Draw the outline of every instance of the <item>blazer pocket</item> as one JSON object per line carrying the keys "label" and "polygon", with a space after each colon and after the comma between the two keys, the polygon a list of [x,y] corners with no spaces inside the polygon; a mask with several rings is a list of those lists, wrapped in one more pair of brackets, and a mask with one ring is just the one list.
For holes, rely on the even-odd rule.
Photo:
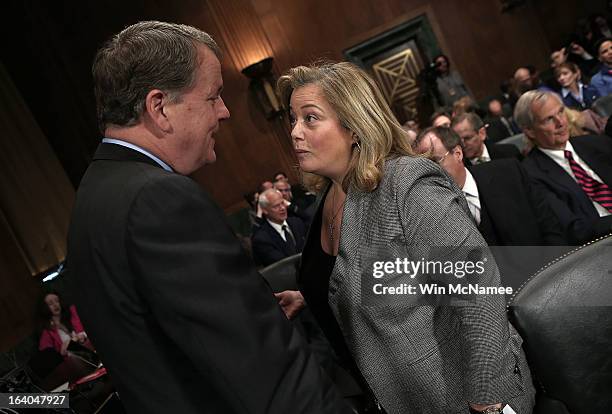
{"label": "blazer pocket", "polygon": [[508,347],[508,351],[504,357],[501,366],[502,371],[499,378],[499,386],[508,400],[525,392],[525,381],[527,378],[530,382],[530,373],[522,347],[523,340],[518,333],[514,332],[510,334]]}

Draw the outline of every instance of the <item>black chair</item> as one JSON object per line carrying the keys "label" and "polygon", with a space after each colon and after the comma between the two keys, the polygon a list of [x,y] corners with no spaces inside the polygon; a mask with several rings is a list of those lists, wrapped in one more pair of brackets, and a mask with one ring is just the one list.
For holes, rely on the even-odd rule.
{"label": "black chair", "polygon": [[260,273],[268,283],[275,293],[287,290],[298,290],[297,279],[297,273],[300,265],[301,253],[287,257],[260,270]]}
{"label": "black chair", "polygon": [[592,105],[591,108],[594,112],[603,117],[609,117],[612,113],[612,95],[609,95],[598,98]]}
{"label": "black chair", "polygon": [[524,339],[524,349],[535,380],[537,399],[534,414],[584,414],[598,412],[612,412],[612,234],[569,252],[541,271],[525,283],[510,301],[509,310],[511,320]]}

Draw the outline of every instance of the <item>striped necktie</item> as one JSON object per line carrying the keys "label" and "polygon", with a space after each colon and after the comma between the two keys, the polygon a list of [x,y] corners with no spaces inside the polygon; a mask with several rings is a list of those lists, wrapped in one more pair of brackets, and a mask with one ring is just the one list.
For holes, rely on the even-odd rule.
{"label": "striped necktie", "polygon": [[598,203],[612,213],[612,190],[604,183],[595,180],[574,160],[571,152],[566,150],[564,152],[565,158],[569,161],[570,167],[575,177],[577,182],[583,190],[589,197],[593,201]]}

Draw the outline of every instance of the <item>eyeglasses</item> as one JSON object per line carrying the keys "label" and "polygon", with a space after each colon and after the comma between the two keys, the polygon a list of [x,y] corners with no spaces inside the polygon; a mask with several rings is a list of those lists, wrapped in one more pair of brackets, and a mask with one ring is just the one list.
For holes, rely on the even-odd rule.
{"label": "eyeglasses", "polygon": [[450,151],[450,150],[446,152],[442,157],[437,160],[434,161],[438,164],[441,164],[448,155],[449,155]]}

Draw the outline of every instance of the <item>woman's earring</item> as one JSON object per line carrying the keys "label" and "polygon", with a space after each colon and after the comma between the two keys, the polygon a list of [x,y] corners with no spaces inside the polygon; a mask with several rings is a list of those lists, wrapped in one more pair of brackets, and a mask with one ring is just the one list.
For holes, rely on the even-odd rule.
{"label": "woman's earring", "polygon": [[353,147],[355,147],[358,149],[356,150],[360,152],[361,150],[360,142],[359,141],[355,141],[353,145]]}

